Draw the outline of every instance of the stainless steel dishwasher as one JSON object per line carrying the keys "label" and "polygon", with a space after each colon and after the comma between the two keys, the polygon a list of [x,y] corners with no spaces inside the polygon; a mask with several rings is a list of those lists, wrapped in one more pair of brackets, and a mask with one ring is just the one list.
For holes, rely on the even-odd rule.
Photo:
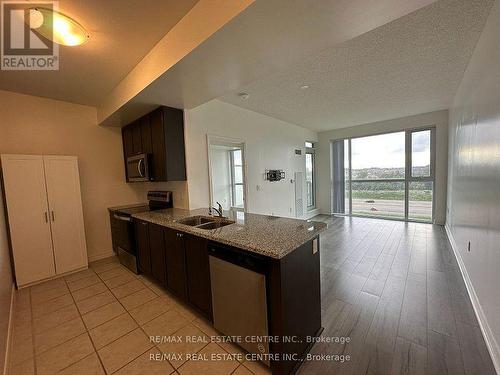
{"label": "stainless steel dishwasher", "polygon": [[[209,256],[213,315],[214,325],[217,330],[227,336],[240,336],[242,341],[238,344],[250,353],[269,354],[267,309],[266,292],[266,278],[263,273],[257,271],[258,267],[246,254],[236,254],[231,251],[213,244],[209,248]],[[264,355],[263,362],[269,366],[269,362]]]}

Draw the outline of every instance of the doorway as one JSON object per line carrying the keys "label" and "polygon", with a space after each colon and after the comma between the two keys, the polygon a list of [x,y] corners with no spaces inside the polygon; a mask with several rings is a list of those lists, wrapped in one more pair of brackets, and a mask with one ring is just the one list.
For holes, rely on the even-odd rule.
{"label": "doorway", "polygon": [[209,169],[210,191],[210,203],[212,207],[220,203],[225,210],[231,209],[241,211],[246,211],[246,188],[244,144],[243,142],[215,136],[208,136]]}

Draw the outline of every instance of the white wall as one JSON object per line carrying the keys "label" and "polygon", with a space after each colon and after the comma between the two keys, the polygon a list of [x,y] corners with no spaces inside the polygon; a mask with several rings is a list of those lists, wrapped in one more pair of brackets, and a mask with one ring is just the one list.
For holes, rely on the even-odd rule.
{"label": "white wall", "polygon": [[[447,228],[468,286],[470,294],[498,372],[500,373],[500,223],[500,43],[500,2],[496,1],[456,95],[450,114],[450,130]],[[469,240],[471,244],[471,252],[466,251]]]}
{"label": "white wall", "polygon": [[106,207],[146,201],[146,194],[149,189],[168,189],[173,191],[174,205],[187,208],[187,186],[186,182],[170,183],[125,183],[121,132],[119,128],[102,127],[97,125],[96,108],[32,96],[19,94],[0,90],[0,153],[60,155],[75,155],[79,158],[82,198],[89,260],[112,255],[112,250],[109,215]]}
{"label": "white wall", "polygon": [[[245,143],[247,190],[247,210],[252,213],[271,214],[279,216],[295,216],[294,184],[290,182],[295,171],[305,171],[304,141],[309,140],[315,141],[317,137],[315,132],[267,116],[216,100],[212,101],[185,112],[186,161],[187,165],[189,200],[190,208],[207,207],[209,203],[209,182],[207,140],[207,134],[238,139]],[[279,182],[272,183],[264,180],[264,173],[266,169],[283,169],[286,173],[286,179]],[[294,149],[302,149],[302,155],[298,156],[294,154]]]}
{"label": "white wall", "polygon": [[331,140],[371,135],[395,131],[434,126],[436,127],[436,159],[435,182],[435,222],[439,224],[444,224],[446,213],[447,158],[448,132],[448,111],[446,110],[412,116],[367,124],[318,133],[319,142],[317,154],[318,198],[318,206],[322,214],[331,214],[331,180],[330,145]]}
{"label": "white wall", "polygon": [[11,266],[7,234],[3,200],[2,195],[2,184],[0,180],[0,371],[3,371],[5,359],[7,340],[11,298],[11,294],[13,283],[11,271]]}

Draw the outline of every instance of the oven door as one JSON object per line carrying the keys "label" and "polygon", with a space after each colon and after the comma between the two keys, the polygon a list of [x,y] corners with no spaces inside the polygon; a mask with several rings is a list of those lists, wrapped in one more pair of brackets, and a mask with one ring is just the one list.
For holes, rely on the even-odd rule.
{"label": "oven door", "polygon": [[127,174],[129,182],[150,181],[149,166],[149,158],[148,154],[141,154],[134,156],[127,158]]}

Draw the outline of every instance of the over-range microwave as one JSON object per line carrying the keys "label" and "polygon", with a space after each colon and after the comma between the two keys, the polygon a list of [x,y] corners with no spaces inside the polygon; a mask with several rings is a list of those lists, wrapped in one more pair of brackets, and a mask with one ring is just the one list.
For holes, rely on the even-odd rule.
{"label": "over-range microwave", "polygon": [[153,181],[153,176],[151,175],[150,162],[150,155],[145,153],[132,156],[128,157],[126,162],[127,170],[128,182]]}

